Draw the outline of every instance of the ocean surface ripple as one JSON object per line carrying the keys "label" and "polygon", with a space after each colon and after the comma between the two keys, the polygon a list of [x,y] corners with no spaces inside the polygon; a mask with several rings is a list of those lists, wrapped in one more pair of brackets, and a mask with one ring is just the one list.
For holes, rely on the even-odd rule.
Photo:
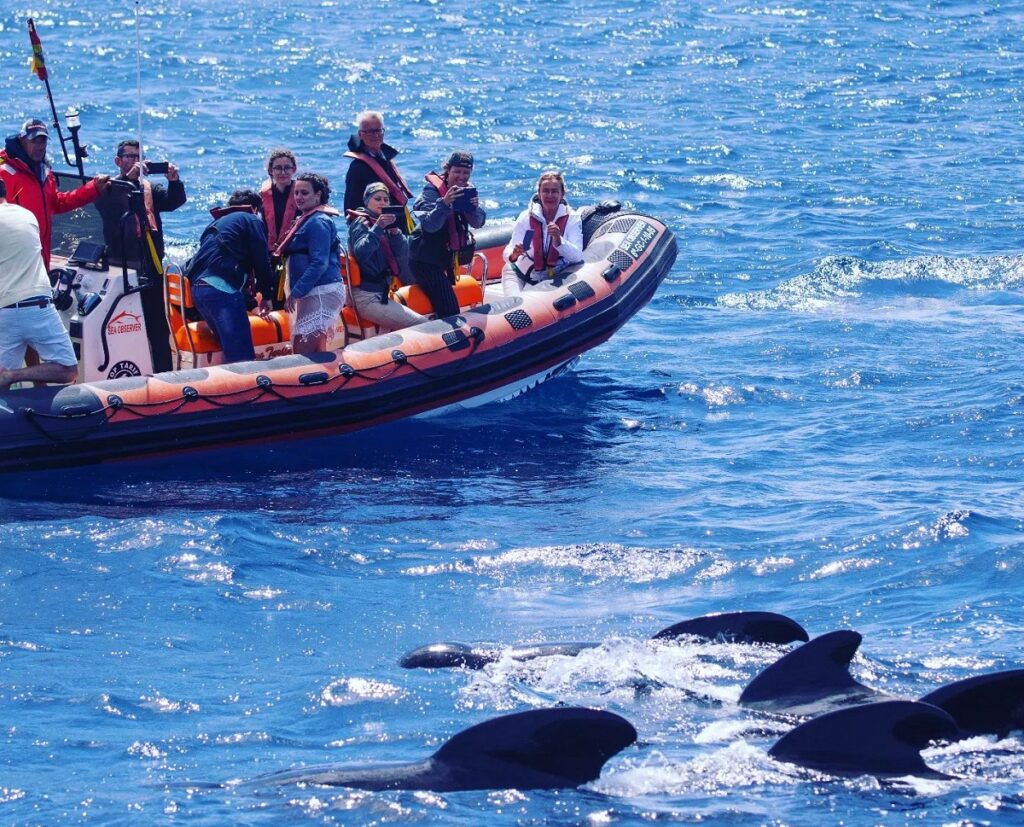
{"label": "ocean surface ripple", "polygon": [[[136,131],[135,14],[142,20],[143,135],[151,154],[179,164],[190,201],[164,221],[174,255],[196,243],[209,209],[237,187],[259,184],[266,150],[284,144],[342,188],[345,144],[357,110],[379,108],[411,182],[460,146],[476,154],[475,182],[493,220],[512,219],[544,167],[564,169],[574,205],[611,197],[666,221],[681,244],[677,265],[648,307],[569,374],[511,402],[439,420],[398,423],[351,436],[0,480],[0,822],[7,824],[649,824],[1020,824],[1024,816],[1024,741],[983,738],[928,749],[928,763],[958,778],[946,781],[839,779],[776,763],[766,751],[793,722],[742,711],[736,702],[745,683],[780,653],[776,648],[651,641],[653,632],[688,616],[746,609],[786,612],[814,634],[851,627],[865,636],[853,669],[862,682],[904,698],[983,671],[1021,667],[1024,624],[1024,374],[1024,256],[1019,189],[1024,76],[1020,7],[1010,2],[686,3],[524,0],[209,4],[178,0],[140,4],[61,0],[30,6],[16,1],[0,11],[0,73],[6,133],[47,108],[42,86],[27,70],[26,16],[36,18],[59,107],[80,106],[91,172],[109,171],[117,140]],[[436,794],[228,784],[307,764],[419,760],[458,730],[502,712],[564,703],[611,709],[635,723],[641,741],[612,760],[598,781],[578,791]],[[577,658],[501,659],[478,673],[401,670],[400,654],[435,639],[513,645],[565,639],[598,643]]]}

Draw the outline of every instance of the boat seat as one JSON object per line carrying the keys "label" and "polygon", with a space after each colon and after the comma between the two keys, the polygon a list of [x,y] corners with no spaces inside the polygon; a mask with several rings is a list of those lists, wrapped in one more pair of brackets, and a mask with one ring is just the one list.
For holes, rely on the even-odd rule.
{"label": "boat seat", "polygon": [[374,322],[361,318],[353,303],[353,295],[352,290],[361,283],[361,276],[358,263],[354,256],[346,250],[341,255],[341,272],[346,288],[346,303],[343,307],[342,314],[346,335],[358,339],[367,339],[380,333],[380,328]]}
{"label": "boat seat", "polygon": [[[361,318],[351,303],[352,289],[360,284],[361,279],[358,263],[353,255],[346,252],[342,259],[342,273],[347,289],[348,300],[342,314],[346,328],[355,338],[365,338],[376,335],[380,332],[380,328],[372,322]],[[474,259],[474,264],[479,260],[482,264],[482,274],[479,280],[472,275],[473,265],[468,266],[469,273],[460,275],[454,289],[461,309],[478,305],[483,302],[482,283],[487,279],[488,261],[481,253],[477,253]],[[431,302],[419,285],[408,285],[392,291],[391,298],[423,315],[429,315],[433,313]]]}
{"label": "boat seat", "polygon": [[[165,307],[179,362],[183,353],[189,353],[193,355],[220,352],[222,348],[215,335],[205,321],[187,321],[186,311],[194,307],[189,281],[178,270],[169,268],[165,275]],[[250,313],[248,317],[254,347],[289,342],[291,337],[290,326],[290,314],[285,311],[273,311],[265,317]]]}
{"label": "boat seat", "polygon": [[342,316],[346,326],[360,328],[364,330],[373,329],[377,329],[375,323],[358,316],[353,306],[346,304],[342,310]]}
{"label": "boat seat", "polygon": [[[392,298],[396,301],[423,315],[428,315],[434,312],[431,302],[421,287],[417,285],[413,285],[400,288],[392,293]],[[482,291],[480,282],[472,276],[463,274],[459,276],[454,288],[460,308],[464,308],[476,306],[482,302]]]}
{"label": "boat seat", "polygon": [[[290,314],[284,311],[274,311],[264,318],[251,313],[248,317],[253,343],[256,347],[290,341]],[[188,322],[174,332],[175,343],[180,350],[201,353],[217,352],[222,349],[214,333],[204,321]]]}

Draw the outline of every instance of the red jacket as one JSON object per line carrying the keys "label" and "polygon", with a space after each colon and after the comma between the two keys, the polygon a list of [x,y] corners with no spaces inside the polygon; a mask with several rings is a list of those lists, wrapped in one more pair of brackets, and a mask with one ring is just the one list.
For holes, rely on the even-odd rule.
{"label": "red jacket", "polygon": [[6,185],[8,202],[20,205],[34,213],[39,225],[42,255],[45,266],[49,269],[50,263],[52,228],[52,215],[72,211],[95,201],[99,196],[95,183],[91,181],[69,192],[59,192],[56,177],[48,168],[45,181],[41,183],[25,162],[18,158],[9,156],[6,150],[0,150],[0,174]]}

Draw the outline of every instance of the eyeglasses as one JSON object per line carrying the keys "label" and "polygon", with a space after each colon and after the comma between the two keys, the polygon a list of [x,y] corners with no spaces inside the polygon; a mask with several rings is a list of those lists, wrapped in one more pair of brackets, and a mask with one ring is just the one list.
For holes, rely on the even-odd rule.
{"label": "eyeglasses", "polygon": [[385,132],[383,128],[374,128],[370,129],[360,129],[359,132],[363,134],[372,135],[381,135]]}
{"label": "eyeglasses", "polygon": [[272,172],[286,173],[294,171],[295,167],[290,165],[284,166],[275,165],[270,168]]}
{"label": "eyeglasses", "polygon": [[140,154],[122,153],[119,157],[130,160],[134,160],[136,161],[140,159]]}

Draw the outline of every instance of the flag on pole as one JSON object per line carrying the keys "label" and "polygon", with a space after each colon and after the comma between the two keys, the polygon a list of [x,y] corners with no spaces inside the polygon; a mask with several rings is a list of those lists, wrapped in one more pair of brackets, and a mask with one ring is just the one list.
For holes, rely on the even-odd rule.
{"label": "flag on pole", "polygon": [[30,40],[32,47],[32,55],[30,63],[30,70],[37,75],[40,80],[47,81],[48,77],[43,55],[41,42],[37,34],[33,20],[29,18],[28,23],[28,28]]}

